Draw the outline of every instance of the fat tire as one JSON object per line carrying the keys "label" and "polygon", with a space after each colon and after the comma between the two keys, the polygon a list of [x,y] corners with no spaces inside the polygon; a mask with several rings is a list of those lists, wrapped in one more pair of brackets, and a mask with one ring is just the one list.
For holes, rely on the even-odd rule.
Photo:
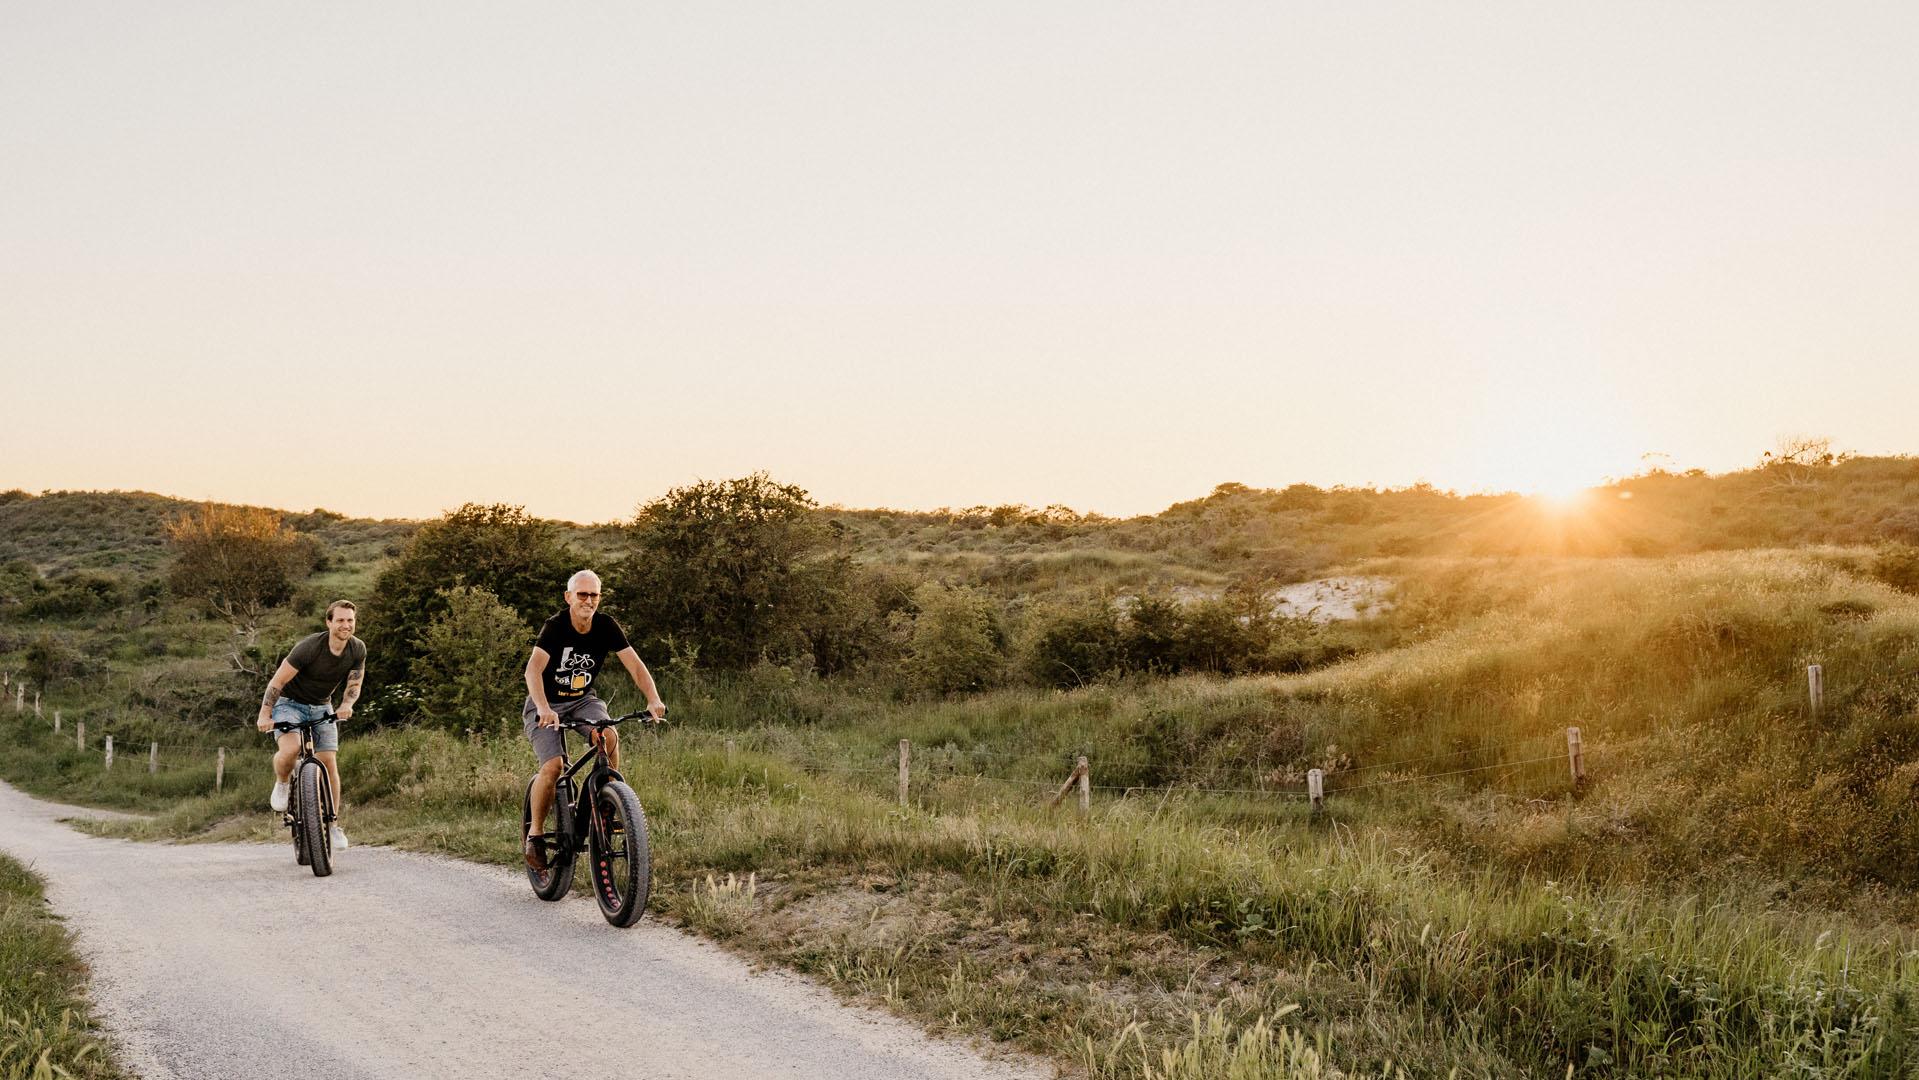
{"label": "fat tire", "polygon": [[[560,843],[552,846],[548,852],[548,867],[546,871],[538,871],[529,866],[525,867],[529,882],[536,896],[545,901],[558,901],[566,896],[572,886],[574,853],[563,837]],[[523,851],[524,839],[532,832],[531,792],[534,781],[529,780],[523,799],[521,840]],[[558,793],[556,789],[554,818],[558,818]]]}
{"label": "fat tire", "polygon": [[[630,927],[642,918],[650,892],[650,848],[645,816],[636,794],[624,781],[610,780],[596,792],[595,821],[589,831],[590,874],[596,899],[606,920],[616,927]],[[612,838],[616,824],[624,836],[624,861],[615,863],[608,857],[616,844]]]}
{"label": "fat tire", "polygon": [[303,834],[304,846],[309,857],[311,870],[316,877],[329,876],[332,871],[329,830],[323,815],[323,807],[320,790],[322,784],[326,783],[323,770],[317,761],[305,761],[298,766],[298,818],[296,829]]}

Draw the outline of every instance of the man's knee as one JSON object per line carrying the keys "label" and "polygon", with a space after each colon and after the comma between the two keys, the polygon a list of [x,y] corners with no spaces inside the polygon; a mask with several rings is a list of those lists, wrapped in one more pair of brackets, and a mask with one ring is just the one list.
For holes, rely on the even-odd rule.
{"label": "man's knee", "polygon": [[560,774],[563,762],[561,758],[555,757],[541,763],[536,775],[542,780],[548,783],[555,782]]}

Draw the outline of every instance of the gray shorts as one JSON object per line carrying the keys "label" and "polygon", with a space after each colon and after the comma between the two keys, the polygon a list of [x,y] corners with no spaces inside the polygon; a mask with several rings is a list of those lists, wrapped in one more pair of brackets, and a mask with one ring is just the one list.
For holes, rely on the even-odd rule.
{"label": "gray shorts", "polygon": [[[526,736],[531,742],[541,764],[562,755],[562,728],[538,728],[538,709],[529,695],[523,705],[523,725]],[[573,718],[586,721],[603,723],[611,718],[604,703],[594,694],[588,693],[584,697],[564,702],[549,702],[550,707],[563,719]]]}

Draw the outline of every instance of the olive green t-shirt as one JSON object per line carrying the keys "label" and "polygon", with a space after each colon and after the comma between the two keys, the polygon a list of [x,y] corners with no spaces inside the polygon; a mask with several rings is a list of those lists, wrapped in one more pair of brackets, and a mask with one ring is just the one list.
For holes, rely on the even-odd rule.
{"label": "olive green t-shirt", "polygon": [[340,654],[334,656],[328,644],[329,633],[320,632],[303,639],[292,648],[285,659],[299,672],[285,687],[283,695],[301,704],[314,705],[329,704],[334,692],[349,673],[364,668],[366,647],[358,637],[351,638]]}

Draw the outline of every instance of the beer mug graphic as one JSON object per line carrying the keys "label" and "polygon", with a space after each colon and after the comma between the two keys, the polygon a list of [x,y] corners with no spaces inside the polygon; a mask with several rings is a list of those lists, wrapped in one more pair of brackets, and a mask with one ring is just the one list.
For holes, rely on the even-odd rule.
{"label": "beer mug graphic", "polygon": [[589,682],[589,676],[583,671],[576,670],[571,676],[569,682],[569,688],[573,690],[582,690],[586,688]]}

